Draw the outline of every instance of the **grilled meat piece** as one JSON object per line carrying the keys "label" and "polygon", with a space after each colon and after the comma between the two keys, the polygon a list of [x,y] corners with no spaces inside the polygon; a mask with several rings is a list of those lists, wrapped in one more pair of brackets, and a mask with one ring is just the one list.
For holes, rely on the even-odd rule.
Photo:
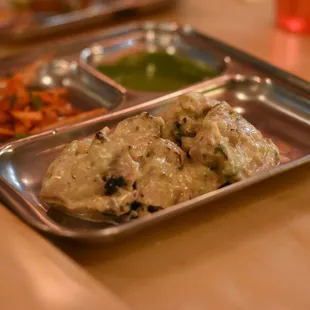
{"label": "grilled meat piece", "polygon": [[[277,165],[280,161],[279,152],[277,148],[270,139],[265,139],[257,129],[240,115],[232,109],[228,103],[211,100],[209,102],[205,97],[192,94],[188,94],[179,98],[177,104],[166,111],[163,117],[166,122],[166,130],[163,134],[177,142],[181,140],[181,146],[183,150],[187,152],[192,159],[207,165],[211,169],[217,172],[223,176],[230,182],[235,182],[251,176],[259,172],[265,171]],[[177,132],[175,124],[179,124]]]}
{"label": "grilled meat piece", "polygon": [[105,127],[92,138],[73,142],[65,147],[61,154],[49,167],[43,183],[40,198],[48,204],[59,206],[70,212],[98,212],[109,219],[111,216],[131,219],[146,215],[212,191],[225,184],[237,181],[273,167],[279,163],[279,151],[271,141],[263,137],[260,132],[237,113],[225,102],[206,99],[203,95],[191,93],[178,98],[176,103],[163,113],[163,118],[144,113],[121,121],[113,131]]}
{"label": "grilled meat piece", "polygon": [[193,139],[201,129],[203,120],[210,110],[220,102],[211,99],[207,100],[201,93],[189,93],[179,97],[171,107],[162,114],[165,124],[163,133],[163,137],[171,140],[178,144],[186,152],[188,152],[192,145]]}

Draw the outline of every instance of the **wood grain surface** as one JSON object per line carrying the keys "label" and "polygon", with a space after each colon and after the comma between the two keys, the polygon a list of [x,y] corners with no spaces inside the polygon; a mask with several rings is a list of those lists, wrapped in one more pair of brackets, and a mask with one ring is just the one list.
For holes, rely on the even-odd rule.
{"label": "wood grain surface", "polygon": [[[306,310],[310,308],[310,165],[305,165],[204,207],[144,231],[126,240],[91,248],[66,242],[56,242],[53,247],[41,237],[23,224],[4,208],[0,209],[2,247],[0,251],[2,259],[0,279],[2,309],[22,309],[22,302],[29,304],[29,309],[115,309],[111,307],[97,306],[106,302],[105,294],[114,299],[106,290],[112,291],[123,302],[134,309],[200,310],[209,309]],[[265,0],[250,4],[240,0],[182,0],[174,9],[148,16],[149,19],[187,23],[202,31],[310,81],[310,37],[291,34],[274,28],[272,1]],[[20,51],[28,46],[0,46],[0,55]],[[80,264],[80,269],[55,248],[58,247]],[[101,288],[97,282],[80,270],[84,269],[102,283]],[[84,302],[94,307],[77,307]]]}
{"label": "wood grain surface", "polygon": [[97,282],[71,260],[62,253],[56,249],[47,241],[23,223],[6,209],[3,206],[0,210],[1,225],[0,242],[1,243],[0,252],[1,261],[0,268],[0,310],[77,310],[94,309],[128,310],[129,308],[103,286]]}

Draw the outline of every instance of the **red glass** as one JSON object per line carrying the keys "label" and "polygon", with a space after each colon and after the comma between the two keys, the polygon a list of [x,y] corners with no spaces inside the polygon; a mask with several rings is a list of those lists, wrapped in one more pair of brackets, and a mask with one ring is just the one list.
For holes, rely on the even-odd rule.
{"label": "red glass", "polygon": [[276,0],[276,21],[277,25],[281,28],[292,32],[301,33],[310,33],[310,0]]}

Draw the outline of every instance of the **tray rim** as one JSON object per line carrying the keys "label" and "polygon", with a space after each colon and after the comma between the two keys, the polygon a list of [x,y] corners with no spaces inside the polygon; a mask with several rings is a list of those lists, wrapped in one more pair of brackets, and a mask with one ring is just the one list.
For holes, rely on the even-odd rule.
{"label": "tray rim", "polygon": [[[154,224],[161,220],[165,220],[182,213],[201,206],[222,197],[245,188],[279,174],[294,168],[310,162],[310,153],[298,159],[274,168],[268,171],[238,182],[225,187],[197,197],[193,199],[170,207],[149,217],[140,218],[130,222],[114,227],[99,229],[88,231],[74,230],[58,226],[48,219],[46,215],[36,206],[27,200],[22,193],[9,184],[4,178],[0,177],[0,192],[7,203],[29,224],[35,228],[51,235],[90,242],[99,241],[109,241],[126,233],[130,234],[150,225]],[[159,98],[154,99],[137,106],[131,107],[72,126],[65,127],[59,130],[52,130],[10,143],[6,144],[0,148],[0,157],[8,150],[39,141],[58,132],[69,132],[88,125],[97,121],[110,121],[115,118],[124,117],[129,114],[138,112],[144,109],[163,105],[168,101],[182,94],[190,91],[202,89],[210,84],[215,83],[213,78],[213,80],[206,81]],[[234,75],[227,75],[216,78],[221,82],[229,81]],[[16,199],[23,201],[16,203]],[[34,214],[38,219],[33,218]]]}

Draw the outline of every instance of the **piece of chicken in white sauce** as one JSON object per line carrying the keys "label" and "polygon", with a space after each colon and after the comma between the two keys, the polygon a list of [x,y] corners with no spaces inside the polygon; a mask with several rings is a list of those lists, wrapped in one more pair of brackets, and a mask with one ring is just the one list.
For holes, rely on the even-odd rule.
{"label": "piece of chicken in white sauce", "polygon": [[101,142],[103,139],[102,131],[96,135],[85,153],[79,153],[78,149],[83,141],[75,141],[67,146],[49,168],[45,177],[40,195],[41,199],[50,205],[59,207],[63,207],[70,212],[84,213],[90,210],[98,211],[103,213],[120,215],[129,211],[128,205],[135,200],[134,193],[131,189],[135,176],[138,172],[138,164],[131,157],[128,151],[128,146],[124,144],[122,140],[112,141],[109,139],[109,135],[105,135],[104,142]]}
{"label": "piece of chicken in white sauce", "polygon": [[224,183],[223,179],[205,165],[198,162],[194,163],[186,158],[184,151],[171,141],[161,137],[165,122],[159,117],[153,117],[145,112],[135,117],[129,118],[119,123],[113,132],[106,128],[96,134],[93,140],[75,141],[68,145],[48,169],[40,196],[42,200],[51,205],[63,207],[68,211],[80,213],[91,211],[99,212],[105,216],[120,216],[125,215],[132,218],[151,213],[216,189]]}
{"label": "piece of chicken in white sauce", "polygon": [[202,127],[203,120],[209,111],[215,106],[220,103],[216,100],[208,99],[200,93],[189,93],[178,97],[175,103],[173,103],[169,109],[162,114],[165,124],[163,135],[164,137],[173,141],[179,145],[186,152],[188,152],[192,146],[193,140]]}
{"label": "piece of chicken in white sauce", "polygon": [[136,186],[138,194],[136,201],[141,205],[140,211],[144,212],[168,207],[193,198],[203,194],[214,190],[223,184],[226,181],[205,165],[198,162],[194,163],[186,158],[186,155],[174,142],[160,138],[154,140],[149,146],[147,155],[141,162],[141,176],[137,179]]}
{"label": "piece of chicken in white sauce", "polygon": [[265,139],[257,129],[238,114],[225,102],[206,99],[203,95],[191,93],[178,98],[176,103],[166,110],[162,117],[154,117],[146,113],[123,120],[112,130],[105,128],[96,134],[94,138],[71,142],[49,168],[45,178],[40,196],[47,204],[65,208],[67,211],[75,213],[96,212],[107,218],[113,217],[134,218],[142,216],[215,190],[227,182],[231,183],[271,168],[279,163],[279,151],[269,139]]}
{"label": "piece of chicken in white sauce", "polygon": [[187,94],[180,97],[174,106],[173,106],[164,113],[163,118],[166,123],[164,136],[168,137],[177,143],[194,161],[198,161],[206,165],[224,177],[230,183],[249,177],[259,172],[267,170],[277,165],[280,162],[279,151],[270,139],[264,138],[260,132],[240,115],[232,109],[230,105],[225,102],[221,102],[207,99],[202,95],[192,94]]}
{"label": "piece of chicken in white sauce", "polygon": [[[107,127],[97,133],[91,142],[89,140],[75,141],[65,147],[60,156],[49,167],[45,178],[40,196],[43,201],[58,206],[62,206],[69,211],[77,211],[82,212],[90,210],[98,211],[107,214],[121,215],[129,211],[130,204],[135,201],[136,193],[133,189],[133,184],[140,174],[140,170],[139,162],[134,160],[131,154],[132,148],[143,157],[146,150],[145,144],[149,143],[148,140],[154,137],[159,137],[163,123],[162,119],[149,116],[145,113],[137,117],[125,120],[118,125],[113,133]],[[140,129],[131,134],[136,134],[140,131],[140,137],[134,144],[125,128],[130,123],[140,124]],[[82,152],[80,151],[81,145],[83,145]],[[142,139],[147,142],[141,143]],[[123,127],[123,135],[121,135],[122,129]],[[146,125],[147,131],[144,130]]]}

